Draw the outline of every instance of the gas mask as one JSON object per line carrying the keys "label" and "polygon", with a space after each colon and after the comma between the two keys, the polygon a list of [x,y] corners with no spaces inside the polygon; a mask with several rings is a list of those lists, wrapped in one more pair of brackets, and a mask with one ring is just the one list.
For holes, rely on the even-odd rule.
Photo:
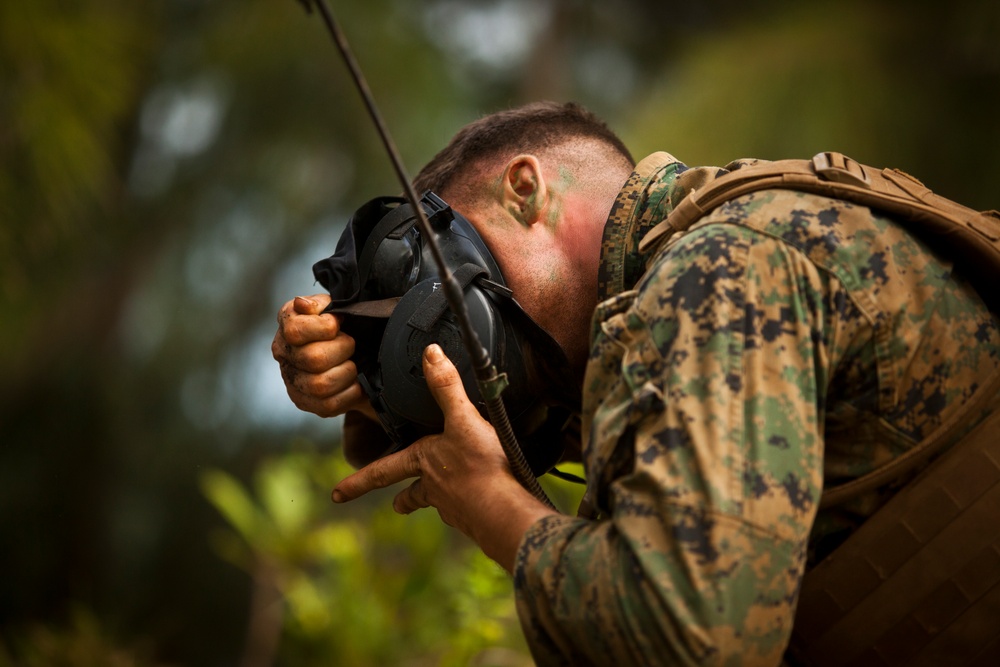
{"label": "gas mask", "polygon": [[[422,370],[422,352],[429,343],[438,343],[457,368],[469,398],[486,417],[473,366],[462,343],[460,329],[440,287],[439,271],[416,223],[418,217],[403,197],[378,197],[359,207],[343,232],[334,255],[313,265],[314,277],[333,297],[327,311],[342,316],[342,329],[356,340],[355,359],[360,383],[393,445],[382,456],[404,448],[418,438],[443,431],[443,414],[427,387]],[[557,463],[564,445],[560,431],[570,413],[558,395],[569,396],[570,373],[561,348],[517,304],[489,250],[470,223],[436,195],[428,191],[420,200],[445,262],[461,286],[473,328],[500,372],[506,373],[509,384],[502,396],[509,418],[531,470],[538,477]]]}

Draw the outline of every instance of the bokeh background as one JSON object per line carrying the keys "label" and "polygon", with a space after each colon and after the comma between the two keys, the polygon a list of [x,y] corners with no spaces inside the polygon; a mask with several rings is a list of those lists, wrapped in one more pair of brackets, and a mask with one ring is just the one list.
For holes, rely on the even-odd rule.
{"label": "bokeh background", "polygon": [[[320,21],[292,0],[10,0],[0,3],[0,665],[529,665],[505,576],[430,510],[401,518],[390,511],[391,489],[344,508],[330,505],[328,491],[349,470],[339,455],[339,422],[298,413],[287,399],[269,350],[277,308],[294,295],[316,293],[309,266],[331,252],[349,212],[369,197],[398,191],[387,159]],[[721,164],[738,157],[808,157],[821,150],[840,150],[866,163],[901,167],[941,193],[980,209],[1000,207],[1000,4],[989,0],[869,0],[646,2],[638,0],[332,0],[411,174],[464,123],[488,111],[533,99],[579,100],[604,116],[639,156],[665,149],[691,165]],[[563,509],[574,511],[575,489],[548,484]]]}

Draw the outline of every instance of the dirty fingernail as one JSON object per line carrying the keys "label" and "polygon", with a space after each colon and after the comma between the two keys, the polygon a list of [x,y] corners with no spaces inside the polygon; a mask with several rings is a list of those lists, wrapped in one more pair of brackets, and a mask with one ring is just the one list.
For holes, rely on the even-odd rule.
{"label": "dirty fingernail", "polygon": [[425,354],[428,361],[432,363],[438,363],[444,359],[444,355],[442,350],[438,344],[430,344],[425,349]]}
{"label": "dirty fingernail", "polygon": [[317,303],[314,301],[305,297],[297,296],[295,299],[296,305],[309,307],[311,308],[316,307]]}

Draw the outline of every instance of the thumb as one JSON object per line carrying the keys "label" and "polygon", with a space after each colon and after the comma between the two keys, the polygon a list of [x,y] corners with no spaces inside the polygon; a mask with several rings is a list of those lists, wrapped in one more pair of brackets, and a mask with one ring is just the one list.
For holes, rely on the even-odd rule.
{"label": "thumb", "polygon": [[293,301],[293,306],[295,313],[303,315],[319,315],[323,310],[326,304],[323,303],[314,296],[310,297],[296,296]]}
{"label": "thumb", "polygon": [[450,412],[464,404],[470,404],[459,373],[451,361],[443,352],[439,344],[430,344],[425,348],[423,358],[423,368],[428,387],[435,399],[447,418]]}

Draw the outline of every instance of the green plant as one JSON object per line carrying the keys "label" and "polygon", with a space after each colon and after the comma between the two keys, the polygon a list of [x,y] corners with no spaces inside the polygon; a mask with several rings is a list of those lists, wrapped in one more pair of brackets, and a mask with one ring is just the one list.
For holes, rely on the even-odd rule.
{"label": "green plant", "polygon": [[338,454],[318,454],[305,442],[296,442],[288,453],[263,460],[253,476],[252,490],[224,471],[211,469],[200,478],[204,494],[226,519],[229,527],[212,536],[215,548],[222,557],[247,571],[254,583],[244,664],[427,665],[531,665],[517,622],[510,577],[460,534],[444,525],[434,511],[422,511],[403,517],[391,511],[392,488],[346,506],[335,506],[328,500],[332,485],[352,471]]}
{"label": "green plant", "polygon": [[126,647],[120,644],[93,612],[81,606],[74,606],[66,623],[36,623],[11,633],[13,638],[7,643],[0,636],[0,667],[148,667],[154,664],[148,656],[150,652],[144,647]]}

